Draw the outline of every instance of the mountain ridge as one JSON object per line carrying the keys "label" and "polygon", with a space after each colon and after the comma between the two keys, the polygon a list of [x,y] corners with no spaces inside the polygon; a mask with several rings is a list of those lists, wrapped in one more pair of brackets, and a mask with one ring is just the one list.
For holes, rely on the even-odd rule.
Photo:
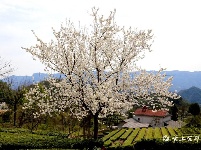
{"label": "mountain ridge", "polygon": [[[175,70],[173,71],[164,71],[161,73],[165,73],[167,78],[171,76],[173,76],[172,87],[171,85],[170,91],[178,91],[178,94],[182,96],[182,98],[186,100],[191,103],[195,103],[195,102],[201,105],[201,71],[190,72],[188,71],[181,71]],[[11,83],[13,89],[17,89],[18,86],[23,85],[28,85],[42,81],[48,78],[48,74],[44,73],[35,73],[31,76],[17,76],[13,75],[4,80]],[[61,78],[65,76],[58,73],[56,73],[52,75],[57,78]],[[134,73],[131,73],[131,76],[134,76]],[[157,72],[155,71],[148,71],[151,72]]]}
{"label": "mountain ridge", "polygon": [[177,93],[184,99],[191,103],[199,103],[197,104],[201,105],[201,89],[197,87],[193,86],[188,89],[182,90]]}
{"label": "mountain ridge", "polygon": [[[170,91],[175,91],[175,90],[179,91],[183,90],[188,89],[191,87],[195,86],[196,87],[201,88],[201,71],[189,72],[191,71],[181,71],[175,70],[173,71],[164,71],[161,73],[166,73],[167,78],[171,76],[173,76],[172,86],[170,89]],[[14,84],[13,87],[16,88],[16,87],[25,83],[34,84],[32,83],[39,82],[45,80],[48,76],[48,74],[44,73],[35,73],[31,76],[16,76],[14,75],[9,77],[8,79],[11,81],[12,80],[16,82],[12,84]],[[53,76],[59,78],[64,76],[58,73],[54,73]],[[157,72],[155,71],[148,71],[151,72]]]}

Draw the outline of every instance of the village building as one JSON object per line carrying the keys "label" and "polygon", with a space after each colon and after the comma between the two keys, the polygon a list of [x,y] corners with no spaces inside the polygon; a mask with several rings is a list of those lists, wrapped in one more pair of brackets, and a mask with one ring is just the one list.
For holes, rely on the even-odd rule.
{"label": "village building", "polygon": [[171,116],[167,111],[163,110],[158,110],[156,111],[148,109],[145,105],[143,108],[140,108],[136,109],[136,110],[133,115],[133,119],[139,122],[140,123],[145,124],[149,124],[150,127],[162,127],[168,125],[168,122],[171,121]]}
{"label": "village building", "polygon": [[156,127],[163,127],[165,126],[169,127],[173,127],[180,128],[186,124],[180,120],[176,121],[171,120],[171,114],[167,113],[169,112],[165,110],[153,110],[149,109],[145,106],[146,107],[136,109],[133,113],[133,118],[126,119],[121,121],[118,126],[114,126],[114,128],[139,128]]}

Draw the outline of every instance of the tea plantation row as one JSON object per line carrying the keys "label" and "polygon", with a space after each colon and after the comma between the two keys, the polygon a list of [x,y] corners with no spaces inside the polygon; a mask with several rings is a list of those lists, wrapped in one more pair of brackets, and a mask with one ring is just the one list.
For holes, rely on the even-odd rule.
{"label": "tea plantation row", "polygon": [[104,142],[104,146],[107,148],[127,147],[135,145],[136,143],[141,141],[144,140],[156,140],[164,142],[184,142],[199,143],[200,141],[199,137],[201,133],[201,129],[195,128],[182,128],[162,127],[161,128],[157,127],[155,128],[147,128],[125,129],[121,129],[115,130],[111,132],[107,135],[102,138]]}
{"label": "tea plantation row", "polygon": [[191,149],[201,150],[201,140],[198,138],[201,134],[201,129],[197,128],[181,128],[181,129],[165,127],[160,128],[156,127],[157,128],[147,128],[125,129],[125,128],[112,131],[101,139],[97,140],[90,139],[76,138],[73,139],[69,138],[67,134],[63,133],[50,132],[41,130],[31,132],[25,129],[12,129],[0,128],[0,149],[42,149],[63,148],[68,149],[66,148],[75,149],[94,149],[94,147],[101,149],[104,146],[108,150],[126,149],[133,150],[131,149],[140,150],[148,150],[152,149],[155,150],[171,150],[181,149],[184,150],[193,150]]}

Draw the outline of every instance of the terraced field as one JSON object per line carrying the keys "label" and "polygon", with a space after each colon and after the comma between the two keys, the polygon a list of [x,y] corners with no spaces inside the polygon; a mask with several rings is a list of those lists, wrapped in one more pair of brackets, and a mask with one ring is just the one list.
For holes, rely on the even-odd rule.
{"label": "terraced field", "polygon": [[191,128],[184,128],[186,129],[181,128],[163,127],[160,128],[158,127],[154,128],[144,128],[128,129],[122,128],[124,129],[118,129],[111,132],[107,135],[103,137],[104,145],[106,147],[113,147],[126,146],[130,146],[144,139],[148,140],[155,139],[166,141],[182,141],[180,142],[187,141],[194,141],[196,142],[201,141],[199,138],[201,135],[201,129]]}

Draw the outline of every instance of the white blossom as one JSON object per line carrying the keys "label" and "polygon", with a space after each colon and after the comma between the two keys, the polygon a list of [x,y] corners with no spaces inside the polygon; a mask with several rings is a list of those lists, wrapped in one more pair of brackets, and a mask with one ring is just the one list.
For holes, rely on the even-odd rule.
{"label": "white blossom", "polygon": [[104,117],[109,114],[113,114],[114,112],[123,113],[134,105],[144,105],[145,102],[154,108],[161,106],[165,108],[172,105],[172,102],[168,101],[166,97],[175,98],[179,97],[174,93],[169,92],[172,80],[171,76],[167,80],[165,74],[162,74],[163,69],[158,71],[157,73],[149,73],[144,70],[139,71],[131,78],[131,71],[138,70],[135,64],[136,61],[143,58],[146,51],[151,51],[152,35],[151,30],[146,31],[142,30],[138,31],[131,28],[118,27],[114,19],[115,11],[110,14],[107,18],[98,15],[98,10],[94,8],[92,10],[93,23],[90,29],[82,28],[77,29],[71,21],[67,21],[65,27],[63,24],[58,32],[53,29],[53,33],[56,40],[53,40],[48,44],[44,42],[33,32],[36,37],[38,42],[36,45],[29,48],[23,48],[28,52],[32,54],[34,58],[38,58],[46,67],[46,71],[56,71],[66,76],[59,81],[50,77],[48,80],[50,84],[49,88],[36,84],[35,88],[31,89],[26,95],[28,102],[24,104],[24,109],[30,109],[34,107],[38,108],[34,115],[37,117],[43,114],[50,114],[63,111],[68,107],[73,115],[74,113],[79,119],[88,114],[96,115],[97,113],[100,117]]}

